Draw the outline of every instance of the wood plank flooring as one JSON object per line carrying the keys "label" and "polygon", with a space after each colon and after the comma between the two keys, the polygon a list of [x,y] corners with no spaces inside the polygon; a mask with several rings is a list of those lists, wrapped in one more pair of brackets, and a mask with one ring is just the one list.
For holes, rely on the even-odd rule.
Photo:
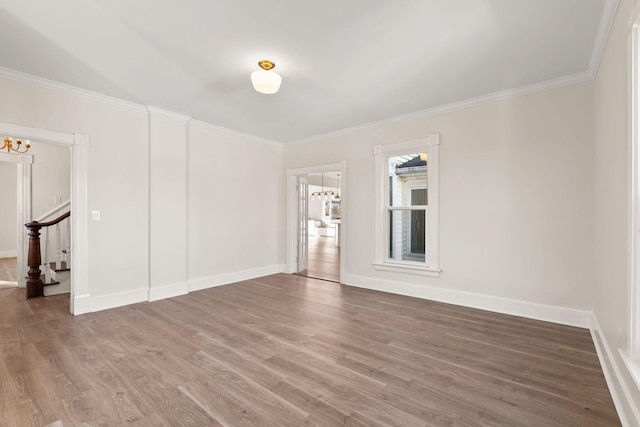
{"label": "wood plank flooring", "polygon": [[331,236],[309,236],[309,245],[308,268],[298,273],[303,276],[322,279],[336,282],[340,282],[340,248],[335,245],[335,237]]}
{"label": "wood plank flooring", "polygon": [[0,289],[17,287],[17,258],[13,257],[14,258],[0,258]]}
{"label": "wood plank flooring", "polygon": [[580,329],[345,286],[294,275],[279,274],[173,298],[74,317],[68,314],[69,295],[24,300],[23,290],[0,290],[0,426],[27,426],[351,426],[620,426],[588,330]]}

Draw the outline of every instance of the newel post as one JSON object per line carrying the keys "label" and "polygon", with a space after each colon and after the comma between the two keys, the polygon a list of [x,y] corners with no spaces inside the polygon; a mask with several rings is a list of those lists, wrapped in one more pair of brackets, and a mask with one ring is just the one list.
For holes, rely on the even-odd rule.
{"label": "newel post", "polygon": [[43,296],[43,290],[44,284],[41,278],[41,272],[40,267],[41,263],[40,234],[41,224],[36,221],[31,222],[24,225],[29,229],[29,242],[27,263],[29,267],[28,274],[28,278],[26,284],[26,298]]}

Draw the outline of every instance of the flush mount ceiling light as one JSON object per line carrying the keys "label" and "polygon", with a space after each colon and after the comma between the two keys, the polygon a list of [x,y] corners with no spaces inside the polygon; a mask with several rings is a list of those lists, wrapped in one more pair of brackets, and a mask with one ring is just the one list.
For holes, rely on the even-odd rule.
{"label": "flush mount ceiling light", "polygon": [[251,79],[254,89],[259,92],[265,94],[272,94],[278,92],[282,80],[281,76],[273,71],[271,71],[275,66],[274,62],[267,60],[262,60],[257,63],[263,69],[255,71],[251,74]]}

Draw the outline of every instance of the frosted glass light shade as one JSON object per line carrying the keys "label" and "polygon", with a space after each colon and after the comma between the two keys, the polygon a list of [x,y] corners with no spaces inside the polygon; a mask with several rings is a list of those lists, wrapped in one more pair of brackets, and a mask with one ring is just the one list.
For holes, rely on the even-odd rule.
{"label": "frosted glass light shade", "polygon": [[279,88],[281,84],[282,80],[281,76],[273,71],[263,70],[259,70],[252,72],[251,79],[253,86],[255,90],[261,93],[268,94],[272,94],[278,92]]}

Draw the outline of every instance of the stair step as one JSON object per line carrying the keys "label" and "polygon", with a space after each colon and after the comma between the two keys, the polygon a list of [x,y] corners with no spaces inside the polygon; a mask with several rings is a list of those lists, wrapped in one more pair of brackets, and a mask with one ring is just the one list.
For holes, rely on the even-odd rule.
{"label": "stair step", "polygon": [[49,266],[52,270],[57,272],[62,271],[69,271],[70,269],[70,265],[69,265],[64,261],[60,261],[59,263],[55,262],[51,262],[50,261]]}
{"label": "stair step", "polygon": [[43,282],[43,286],[48,286],[61,284],[58,282],[52,279],[48,282],[46,282],[46,277],[45,275],[41,275],[40,277]]}

